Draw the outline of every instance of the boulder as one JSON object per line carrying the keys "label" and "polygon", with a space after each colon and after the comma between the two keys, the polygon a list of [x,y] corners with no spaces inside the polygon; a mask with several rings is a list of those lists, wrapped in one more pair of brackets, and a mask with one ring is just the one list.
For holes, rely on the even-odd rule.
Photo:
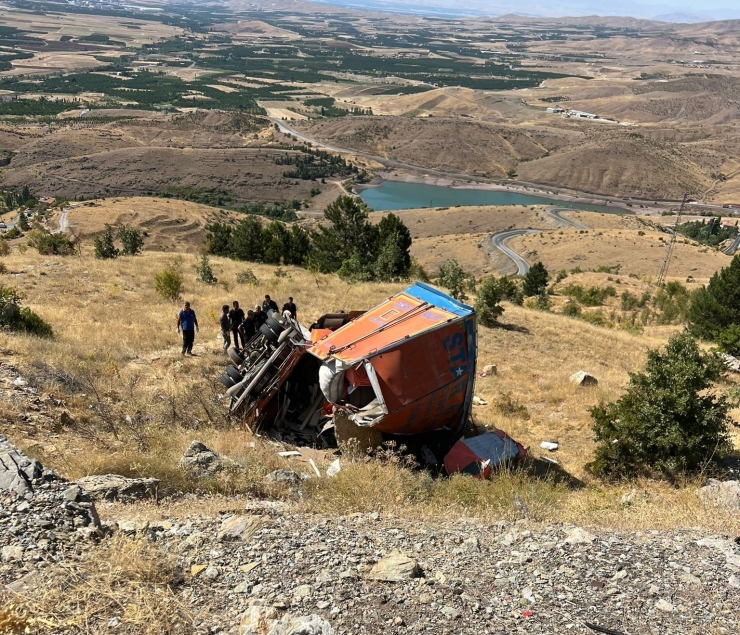
{"label": "boulder", "polygon": [[417,562],[399,551],[395,550],[387,556],[378,561],[373,567],[368,575],[369,579],[381,581],[399,582],[419,577],[421,570]]}
{"label": "boulder", "polygon": [[578,386],[593,386],[598,385],[598,380],[592,375],[584,371],[579,371],[570,376],[570,381]]}
{"label": "boulder", "polygon": [[699,495],[703,502],[719,507],[740,510],[740,481],[736,480],[724,481],[720,481],[713,479],[709,479],[706,485],[699,489]]}
{"label": "boulder", "polygon": [[41,477],[44,469],[39,462],[29,458],[7,441],[6,437],[0,435],[0,490],[22,496],[33,491],[33,481]]}
{"label": "boulder", "polygon": [[203,444],[197,441],[193,441],[183,455],[179,463],[180,468],[191,473],[199,478],[211,477],[222,471],[234,470],[241,467],[238,463],[208,448]]}
{"label": "boulder", "polygon": [[257,516],[236,515],[227,518],[223,520],[217,536],[220,541],[243,541],[250,540],[254,534],[266,524],[265,520],[261,517]]}
{"label": "boulder", "polygon": [[318,615],[298,616],[287,614],[278,619],[278,613],[274,607],[257,605],[251,607],[243,614],[237,635],[334,635],[334,630],[329,623]]}
{"label": "boulder", "polygon": [[95,500],[106,500],[131,501],[157,497],[157,492],[160,480],[152,478],[130,478],[113,474],[83,477],[77,480],[77,485],[81,487]]}
{"label": "boulder", "polygon": [[290,486],[298,486],[301,482],[301,477],[296,472],[289,470],[275,470],[264,477],[268,482],[282,484]]}

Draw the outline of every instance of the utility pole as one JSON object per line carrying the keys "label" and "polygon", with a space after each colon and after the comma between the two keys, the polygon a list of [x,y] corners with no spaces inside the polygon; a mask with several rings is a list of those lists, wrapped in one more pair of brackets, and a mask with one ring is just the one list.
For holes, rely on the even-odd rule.
{"label": "utility pole", "polygon": [[667,246],[665,255],[660,267],[657,282],[658,288],[662,287],[665,283],[666,278],[671,258],[674,250],[678,233],[678,229],[687,199],[689,194],[685,193],[682,200],[676,219],[673,229],[671,232],[671,238]]}

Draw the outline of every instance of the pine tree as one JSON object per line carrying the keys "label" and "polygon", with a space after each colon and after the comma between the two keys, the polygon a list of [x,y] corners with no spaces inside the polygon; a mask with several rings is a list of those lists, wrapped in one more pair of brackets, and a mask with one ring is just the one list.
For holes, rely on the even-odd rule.
{"label": "pine tree", "polygon": [[664,351],[648,350],[645,372],[630,375],[629,387],[624,395],[615,402],[593,408],[591,412],[597,444],[595,460],[586,467],[595,474],[612,478],[659,474],[672,478],[680,473],[697,471],[710,462],[717,460],[730,449],[728,404],[724,396],[718,397],[711,390],[723,374],[723,366],[716,356],[701,351],[688,332],[673,335]]}
{"label": "pine tree", "polygon": [[740,324],[740,255],[736,255],[728,266],[713,275],[708,285],[699,289],[693,294],[688,313],[689,329],[694,336],[713,341],[723,331],[734,324]]}
{"label": "pine tree", "polygon": [[106,223],[105,230],[101,235],[94,237],[94,254],[97,259],[115,259],[119,254],[119,250],[115,247],[112,227]]}
{"label": "pine tree", "polygon": [[538,262],[532,265],[524,280],[523,291],[524,297],[537,296],[545,292],[548,283],[549,275],[542,262]]}

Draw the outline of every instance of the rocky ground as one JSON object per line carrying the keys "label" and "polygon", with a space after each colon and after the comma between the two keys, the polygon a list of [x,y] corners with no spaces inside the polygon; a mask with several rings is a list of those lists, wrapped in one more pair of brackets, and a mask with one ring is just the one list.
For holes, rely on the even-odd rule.
{"label": "rocky ground", "polygon": [[[214,499],[187,498],[157,507],[150,502],[108,503],[118,487],[145,497],[148,488],[131,489],[132,483],[95,484],[99,515],[84,488],[66,482],[24,456],[3,440],[0,446],[0,501],[1,574],[7,599],[55,583],[56,567],[81,565],[117,535],[151,546],[176,562],[170,588],[192,621],[187,632],[249,634],[409,633],[582,633],[593,632],[587,624],[602,626],[605,633],[738,633],[740,624],[740,537],[702,535],[686,531],[629,533],[533,523],[529,521],[487,523],[472,519],[414,521],[372,513],[332,518],[299,513],[295,504],[269,501],[230,501],[227,512],[204,513]],[[139,632],[127,629],[122,617],[108,614],[102,623],[88,622],[85,628],[52,632],[115,632]]]}
{"label": "rocky ground", "polygon": [[[28,601],[41,589],[80,583],[69,580],[70,571],[88,571],[89,562],[106,558],[104,548],[116,539],[152,549],[172,566],[164,587],[188,625],[173,632],[251,635],[358,633],[579,633],[598,632],[624,634],[671,633],[740,633],[740,538],[685,531],[630,533],[562,525],[543,525],[524,518],[517,522],[482,522],[477,519],[408,519],[371,513],[332,518],[307,514],[295,503],[189,495],[152,504],[158,486],[155,480],[91,477],[72,484],[27,457],[0,436],[0,584],[0,602]],[[10,365],[0,367],[2,397],[22,401],[30,423],[63,405],[29,387]],[[113,605],[95,616],[73,627],[43,628],[44,632],[158,632],[156,627],[132,626],[126,622],[131,607]],[[225,458],[194,442],[180,464],[198,475],[234,466]],[[740,509],[740,482],[712,482],[700,493],[710,501]],[[300,498],[301,478],[289,472],[270,475]]]}

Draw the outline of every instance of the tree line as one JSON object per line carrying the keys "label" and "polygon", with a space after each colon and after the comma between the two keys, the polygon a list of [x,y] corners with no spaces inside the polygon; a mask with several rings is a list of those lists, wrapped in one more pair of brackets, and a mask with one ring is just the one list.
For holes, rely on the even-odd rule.
{"label": "tree line", "polygon": [[412,243],[410,232],[397,215],[387,213],[376,226],[369,221],[368,209],[360,200],[342,195],[324,210],[325,223],[313,232],[294,224],[289,226],[276,220],[264,226],[257,218],[247,218],[235,225],[217,222],[207,226],[206,250],[211,254],[247,261],[302,266],[321,273],[336,273],[342,278],[353,281],[385,281],[405,279],[410,274],[412,263],[409,251]]}

